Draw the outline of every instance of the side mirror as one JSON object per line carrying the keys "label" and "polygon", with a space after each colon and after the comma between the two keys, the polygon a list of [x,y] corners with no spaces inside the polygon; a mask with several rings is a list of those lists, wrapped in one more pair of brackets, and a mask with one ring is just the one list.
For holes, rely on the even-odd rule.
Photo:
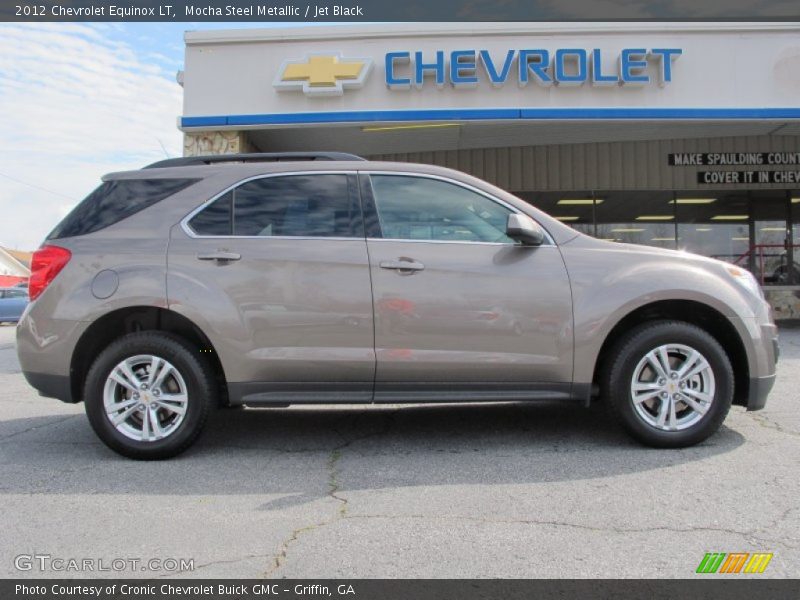
{"label": "side mirror", "polygon": [[506,234],[511,238],[522,243],[523,245],[538,246],[542,244],[544,240],[544,233],[541,227],[532,219],[526,215],[517,213],[513,213],[508,215]]}

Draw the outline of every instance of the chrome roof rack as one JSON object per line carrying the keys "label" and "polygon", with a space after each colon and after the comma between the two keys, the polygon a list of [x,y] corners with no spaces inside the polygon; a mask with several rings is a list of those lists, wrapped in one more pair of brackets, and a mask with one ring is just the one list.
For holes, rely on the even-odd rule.
{"label": "chrome roof rack", "polygon": [[244,163],[290,161],[365,161],[364,157],[342,152],[281,152],[279,153],[258,153],[236,154],[194,156],[162,160],[148,165],[144,169],[190,166],[210,165],[221,163]]}

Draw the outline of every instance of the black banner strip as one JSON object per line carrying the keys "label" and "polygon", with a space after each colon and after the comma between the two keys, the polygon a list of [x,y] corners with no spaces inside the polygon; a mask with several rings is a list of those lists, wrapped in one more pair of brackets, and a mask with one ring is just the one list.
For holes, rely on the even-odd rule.
{"label": "black banner strip", "polygon": [[689,3],[655,1],[631,3],[625,2],[597,2],[593,0],[560,0],[556,2],[532,2],[528,0],[508,0],[501,2],[494,0],[407,0],[401,3],[395,0],[337,1],[211,0],[0,0],[0,21],[165,22],[205,22],[238,21],[269,22],[427,22],[611,21],[800,21],[800,3],[765,0],[732,0],[726,3],[715,0],[695,0]]}
{"label": "black banner strip", "polygon": [[800,580],[776,580],[738,575],[711,579],[709,575],[698,575],[697,579],[675,580],[362,580],[202,580],[198,579],[156,580],[101,579],[95,580],[0,580],[0,599],[11,600],[249,600],[257,599],[316,600],[333,598],[337,600],[464,600],[476,599],[521,600],[552,600],[568,598],[621,600],[646,598],[652,600],[681,598],[704,599],[750,600],[754,597],[771,598],[800,598]]}

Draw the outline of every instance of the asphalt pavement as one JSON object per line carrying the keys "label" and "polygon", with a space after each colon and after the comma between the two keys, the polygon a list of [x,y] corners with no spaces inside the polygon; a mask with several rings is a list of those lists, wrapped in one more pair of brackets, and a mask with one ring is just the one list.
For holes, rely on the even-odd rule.
{"label": "asphalt pavement", "polygon": [[4,325],[0,335],[0,577],[288,577],[292,578],[465,577],[533,577],[624,578],[693,577],[706,552],[766,552],[774,555],[762,577],[799,577],[800,565],[800,330],[782,330],[782,353],[777,382],[765,410],[753,414],[734,406],[720,432],[699,446],[680,450],[652,450],[632,442],[597,406],[590,409],[553,403],[439,406],[336,407],[228,410],[215,411],[199,443],[179,458],[162,462],[136,462],[117,456],[96,439],[80,406],[39,397],[25,382],[16,359],[13,326]]}

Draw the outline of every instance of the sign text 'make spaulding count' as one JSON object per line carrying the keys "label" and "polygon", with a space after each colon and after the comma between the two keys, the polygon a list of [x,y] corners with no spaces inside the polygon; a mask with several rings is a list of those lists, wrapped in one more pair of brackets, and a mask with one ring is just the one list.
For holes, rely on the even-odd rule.
{"label": "sign text 'make spaulding count'", "polygon": [[623,48],[614,60],[603,56],[601,49],[561,48],[553,51],[546,49],[509,50],[503,54],[491,53],[487,50],[458,50],[447,53],[442,50],[429,53],[404,51],[387,52],[385,56],[385,82],[390,89],[421,88],[429,81],[440,87],[449,82],[455,87],[474,87],[478,85],[480,72],[495,87],[503,86],[508,80],[516,81],[521,87],[533,83],[543,86],[560,85],[581,85],[588,83],[598,86],[638,86],[656,83],[662,86],[672,81],[673,62],[684,52],[678,48]]}

